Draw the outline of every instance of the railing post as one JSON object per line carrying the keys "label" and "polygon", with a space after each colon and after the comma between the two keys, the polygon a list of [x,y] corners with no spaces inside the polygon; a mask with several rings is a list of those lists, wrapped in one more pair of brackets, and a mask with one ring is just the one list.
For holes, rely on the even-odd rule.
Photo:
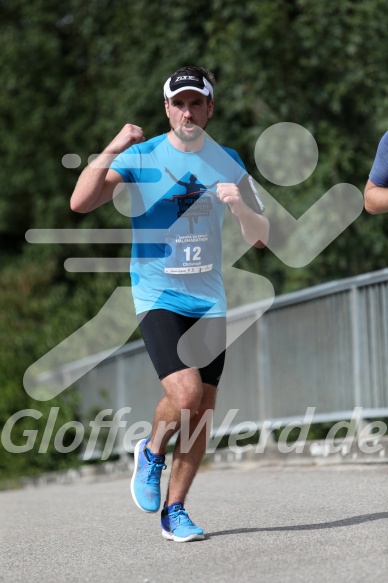
{"label": "railing post", "polygon": [[[127,385],[128,383],[125,374],[125,355],[121,355],[116,358],[116,380],[117,400],[118,410],[128,406],[128,389]],[[125,460],[129,457],[124,447],[124,438],[127,428],[125,427],[119,427],[118,430],[116,441],[118,448],[118,452],[120,459]]]}
{"label": "railing post", "polygon": [[359,298],[359,289],[356,285],[351,288],[351,318],[352,340],[352,358],[353,380],[353,409],[360,406],[361,410],[356,429],[356,435],[359,435],[364,427],[366,426],[366,422],[363,418],[362,413],[362,385],[361,381],[362,365],[362,355],[361,344],[362,340],[361,335],[361,312]]}
{"label": "railing post", "polygon": [[268,330],[266,315],[264,314],[256,320],[255,330],[256,328],[256,357],[257,369],[258,391],[258,407],[259,405],[258,417],[260,424],[260,436],[259,443],[265,445],[267,442],[274,443],[273,435],[267,423],[271,418],[270,395],[270,376],[269,365],[268,336],[267,332]]}

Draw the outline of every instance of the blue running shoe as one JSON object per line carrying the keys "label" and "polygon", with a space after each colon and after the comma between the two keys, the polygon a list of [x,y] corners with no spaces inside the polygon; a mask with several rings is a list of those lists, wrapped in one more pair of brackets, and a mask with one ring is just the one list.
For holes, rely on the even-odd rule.
{"label": "blue running shoe", "polygon": [[162,469],[166,469],[165,460],[165,456],[156,456],[149,452],[146,447],[150,438],[139,441],[136,445],[134,455],[135,466],[131,482],[131,493],[134,501],[139,508],[146,512],[157,512],[160,507],[160,481]]}
{"label": "blue running shoe", "polygon": [[171,540],[175,542],[186,542],[198,540],[202,540],[205,538],[204,531],[192,522],[184,508],[182,503],[175,503],[168,507],[164,507],[161,514],[162,536],[168,540]]}

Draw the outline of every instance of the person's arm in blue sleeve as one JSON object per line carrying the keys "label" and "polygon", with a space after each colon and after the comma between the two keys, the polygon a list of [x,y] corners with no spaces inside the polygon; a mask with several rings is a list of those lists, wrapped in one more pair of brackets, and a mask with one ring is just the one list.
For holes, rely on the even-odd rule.
{"label": "person's arm in blue sleeve", "polygon": [[131,124],[126,124],[116,137],[109,144],[98,157],[85,168],[81,174],[71,197],[70,205],[72,210],[81,213],[86,213],[91,211],[112,199],[114,194],[116,194],[118,185],[124,186],[125,180],[118,171],[110,168],[111,163],[115,157],[134,144],[145,141],[142,128]]}
{"label": "person's arm in blue sleeve", "polygon": [[388,212],[388,131],[382,138],[379,144],[376,155],[364,192],[364,206],[367,212],[374,214],[378,214]]}

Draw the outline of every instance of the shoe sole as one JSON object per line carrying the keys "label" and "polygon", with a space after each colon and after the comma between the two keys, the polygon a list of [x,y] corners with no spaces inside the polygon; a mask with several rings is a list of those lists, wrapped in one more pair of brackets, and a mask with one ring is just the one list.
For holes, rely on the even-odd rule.
{"label": "shoe sole", "polygon": [[164,530],[162,530],[162,536],[167,540],[168,540],[180,543],[183,542],[187,542],[203,540],[205,539],[205,535],[203,534],[193,534],[186,537],[178,537],[173,534],[168,532]]}
{"label": "shoe sole", "polygon": [[143,444],[148,440],[144,439],[143,439],[136,444],[134,452],[134,463],[135,463],[132,477],[131,482],[131,494],[134,501],[138,508],[143,511],[149,513],[153,513],[158,512],[159,508],[155,510],[147,510],[142,507],[137,500],[134,489],[134,485],[136,473],[137,472],[139,455],[140,449]]}

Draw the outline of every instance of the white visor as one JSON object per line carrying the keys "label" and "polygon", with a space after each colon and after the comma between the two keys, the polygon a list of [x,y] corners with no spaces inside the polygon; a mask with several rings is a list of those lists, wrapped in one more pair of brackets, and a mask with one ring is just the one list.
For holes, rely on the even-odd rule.
{"label": "white visor", "polygon": [[165,99],[173,97],[183,91],[190,90],[196,91],[206,96],[210,95],[213,99],[213,87],[205,77],[189,74],[185,74],[181,75],[174,75],[168,79],[164,85],[164,95]]}

